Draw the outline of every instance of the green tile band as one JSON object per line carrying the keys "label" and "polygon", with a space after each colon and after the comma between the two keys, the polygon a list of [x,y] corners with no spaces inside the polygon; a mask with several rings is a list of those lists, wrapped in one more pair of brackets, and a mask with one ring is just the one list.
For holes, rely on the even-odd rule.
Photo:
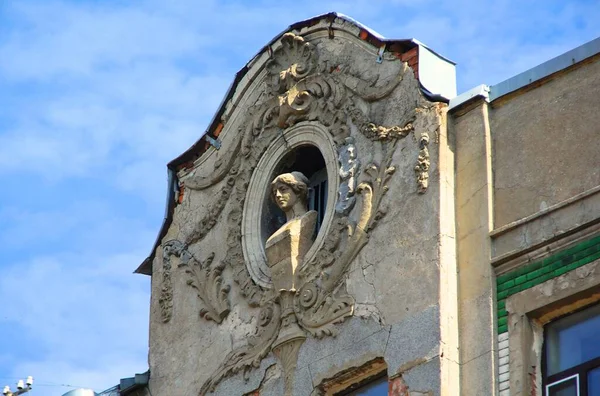
{"label": "green tile band", "polygon": [[496,278],[497,294],[497,301],[498,333],[500,334],[507,331],[508,327],[507,320],[507,312],[505,308],[505,302],[506,298],[521,291],[525,290],[580,267],[596,260],[600,258],[600,235],[599,235],[555,254],[523,266],[515,270],[502,275]]}

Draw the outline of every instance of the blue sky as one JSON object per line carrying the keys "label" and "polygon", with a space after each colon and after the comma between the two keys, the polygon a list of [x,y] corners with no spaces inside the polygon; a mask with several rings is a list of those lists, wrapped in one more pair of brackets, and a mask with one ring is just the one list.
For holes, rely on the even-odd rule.
{"label": "blue sky", "polygon": [[32,375],[37,380],[32,395],[56,396],[73,389],[67,385],[105,389],[117,383],[119,379],[147,370],[149,277],[131,273],[149,253],[162,221],[166,191],[166,163],[190,146],[204,131],[235,73],[269,40],[293,22],[334,10],[351,16],[389,38],[416,38],[457,63],[458,93],[480,84],[494,84],[599,36],[600,1],[464,1],[442,2],[430,0],[348,1],[176,1],[53,1],[3,0],[0,4],[0,180],[3,187],[0,202],[0,385],[14,385],[17,379]]}

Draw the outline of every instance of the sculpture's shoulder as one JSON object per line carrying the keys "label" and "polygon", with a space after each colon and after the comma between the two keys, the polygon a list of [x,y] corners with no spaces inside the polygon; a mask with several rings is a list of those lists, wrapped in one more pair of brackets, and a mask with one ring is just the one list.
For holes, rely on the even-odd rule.
{"label": "sculpture's shoulder", "polygon": [[300,224],[300,228],[299,233],[302,239],[306,237],[307,243],[309,239],[312,244],[312,239],[315,232],[316,225],[318,217],[318,212],[313,210],[309,211],[299,218]]}
{"label": "sculpture's shoulder", "polygon": [[276,243],[283,239],[288,237],[291,235],[302,235],[310,232],[311,237],[314,230],[318,216],[318,212],[311,210],[300,216],[289,221],[282,226],[266,240],[266,245],[267,247]]}
{"label": "sculpture's shoulder", "polygon": [[316,221],[318,217],[318,212],[314,210],[311,210],[307,212],[302,216],[300,218],[303,223],[305,222],[309,223],[311,222],[316,223]]}

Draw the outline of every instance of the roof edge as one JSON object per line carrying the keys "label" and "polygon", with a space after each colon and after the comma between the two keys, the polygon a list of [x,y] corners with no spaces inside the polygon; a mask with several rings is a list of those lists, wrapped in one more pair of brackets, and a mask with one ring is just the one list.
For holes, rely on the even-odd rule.
{"label": "roof edge", "polygon": [[[454,66],[456,63],[434,51],[426,45],[415,39],[387,39],[377,32],[346,15],[335,12],[330,12],[291,24],[272,39],[265,45],[235,74],[233,82],[229,87],[215,114],[209,123],[208,127],[191,147],[174,159],[169,162],[167,166],[172,169],[176,169],[180,166],[196,159],[204,152],[210,139],[215,139],[219,136],[213,132],[219,130],[219,126],[228,101],[233,97],[236,88],[240,80],[246,75],[255,59],[261,54],[266,51],[287,32],[300,29],[314,25],[324,19],[333,22],[337,18],[341,19],[354,25],[366,33],[367,37],[363,40],[378,48],[385,44],[387,51],[393,45],[399,45],[404,47],[408,50],[416,47],[420,47],[424,48],[442,61],[450,64]],[[451,95],[444,91],[442,95],[447,101],[452,97],[456,95],[456,91]],[[428,87],[426,94],[440,94],[433,89],[435,87]]]}
{"label": "roof edge", "polygon": [[157,248],[166,234],[172,220],[175,204],[175,192],[177,188],[177,170],[183,165],[192,163],[204,153],[210,145],[219,145],[217,138],[223,126],[222,117],[226,109],[226,104],[233,97],[238,84],[251,68],[253,63],[258,56],[267,50],[286,33],[295,30],[299,30],[314,25],[323,19],[330,20],[332,24],[336,17],[352,24],[360,29],[360,38],[378,48],[389,50],[394,47],[401,47],[406,51],[416,48],[423,48],[437,59],[429,63],[434,64],[445,63],[452,67],[454,91],[446,86],[442,87],[440,93],[434,78],[431,79],[432,83],[424,83],[419,76],[421,90],[423,94],[431,100],[447,103],[456,93],[456,81],[454,73],[454,62],[442,56],[417,40],[413,39],[387,39],[375,31],[346,15],[335,12],[329,12],[290,25],[261,48],[236,74],[208,127],[201,135],[199,139],[188,149],[167,164],[169,180],[165,215],[158,235],[149,256],[142,262],[133,273],[152,275],[152,263]]}
{"label": "roof edge", "polygon": [[568,68],[589,58],[600,53],[600,37],[599,37],[549,60],[490,87],[489,100],[493,101],[503,96],[520,89],[545,78],[553,74]]}
{"label": "roof edge", "polygon": [[474,98],[479,97],[489,102],[489,97],[490,87],[484,84],[481,84],[451,99],[450,98],[449,106],[448,110],[451,111]]}

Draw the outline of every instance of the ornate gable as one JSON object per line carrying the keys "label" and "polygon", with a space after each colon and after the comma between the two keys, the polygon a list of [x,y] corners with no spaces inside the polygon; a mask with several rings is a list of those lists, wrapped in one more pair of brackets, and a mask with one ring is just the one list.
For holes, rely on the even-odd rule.
{"label": "ornate gable", "polygon": [[[200,156],[196,160],[175,162],[178,197],[152,270],[158,278],[160,317],[164,325],[172,322],[179,299],[174,294],[196,293],[200,317],[229,332],[226,320],[233,310],[247,308],[256,314],[251,321],[252,334],[227,354],[199,389],[200,395],[213,391],[222,379],[242,371],[247,374],[273,351],[284,373],[286,395],[291,395],[298,352],[307,337],[336,336],[338,324],[357,313],[357,302],[346,286],[347,275],[354,261],[398,197],[390,196],[390,182],[394,177],[412,178],[410,190],[402,192],[416,201],[420,195],[427,194],[430,169],[429,143],[434,138],[442,116],[442,109],[424,96],[419,83],[417,61],[402,61],[404,54],[420,47],[410,41],[370,44],[378,39],[363,28],[343,19],[325,19],[321,22],[286,33],[272,43],[252,61],[253,65],[225,103],[217,129],[206,135],[195,147]],[[320,226],[306,253],[287,276],[294,278],[293,287],[274,287],[272,267],[265,253],[266,230],[276,221],[268,204],[272,179],[285,168],[304,167],[315,175],[323,174],[319,195]],[[322,165],[322,171],[312,169],[317,162]],[[187,289],[177,288],[186,283]]]}

